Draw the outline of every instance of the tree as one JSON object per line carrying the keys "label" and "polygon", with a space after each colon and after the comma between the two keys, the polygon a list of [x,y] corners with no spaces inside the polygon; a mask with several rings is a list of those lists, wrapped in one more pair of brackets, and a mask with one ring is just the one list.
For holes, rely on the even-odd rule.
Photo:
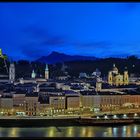
{"label": "tree", "polygon": [[132,55],[126,58],[129,60],[133,60],[132,61],[138,60],[138,57],[134,55]]}

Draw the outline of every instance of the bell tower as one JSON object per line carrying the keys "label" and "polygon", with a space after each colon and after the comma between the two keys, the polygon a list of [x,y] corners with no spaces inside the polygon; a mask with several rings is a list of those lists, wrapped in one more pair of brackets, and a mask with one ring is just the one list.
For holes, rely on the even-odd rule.
{"label": "bell tower", "polygon": [[129,77],[128,73],[127,68],[125,68],[124,75],[124,85],[128,85],[129,83]]}
{"label": "bell tower", "polygon": [[35,78],[36,76],[36,74],[33,69],[31,76],[31,78]]}
{"label": "bell tower", "polygon": [[46,64],[45,73],[45,79],[48,80],[49,78],[49,73],[48,64]]}
{"label": "bell tower", "polygon": [[14,63],[11,63],[9,69],[9,79],[12,84],[15,80],[15,67]]}
{"label": "bell tower", "polygon": [[108,84],[112,85],[113,81],[113,78],[112,73],[113,72],[109,71],[108,76]]}
{"label": "bell tower", "polygon": [[96,80],[96,89],[97,93],[99,91],[101,91],[102,87],[102,82],[101,78],[98,77]]}

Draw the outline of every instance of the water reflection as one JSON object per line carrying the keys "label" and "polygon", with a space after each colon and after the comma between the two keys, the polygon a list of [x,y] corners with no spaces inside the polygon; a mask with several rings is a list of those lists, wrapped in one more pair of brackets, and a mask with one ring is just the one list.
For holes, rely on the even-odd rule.
{"label": "water reflection", "polygon": [[21,129],[17,128],[11,128],[11,130],[9,130],[8,137],[19,137],[19,130]]}
{"label": "water reflection", "polygon": [[66,133],[66,137],[74,137],[74,128],[72,127],[68,127]]}
{"label": "water reflection", "polygon": [[55,132],[56,134],[55,130],[56,131],[55,127],[49,127],[51,128],[47,131],[46,135],[47,133],[47,137],[55,137]]}
{"label": "water reflection", "polygon": [[137,135],[138,131],[138,127],[135,125],[133,129],[133,136]]}
{"label": "water reflection", "polygon": [[80,134],[81,137],[85,137],[86,133],[86,127],[83,127],[79,130],[81,130],[80,132],[81,136]]}
{"label": "water reflection", "polygon": [[78,126],[60,127],[50,127],[32,128],[2,128],[1,126],[0,131],[0,137],[140,137],[140,125],[127,125],[125,126],[111,127],[91,126],[84,126],[78,127]]}

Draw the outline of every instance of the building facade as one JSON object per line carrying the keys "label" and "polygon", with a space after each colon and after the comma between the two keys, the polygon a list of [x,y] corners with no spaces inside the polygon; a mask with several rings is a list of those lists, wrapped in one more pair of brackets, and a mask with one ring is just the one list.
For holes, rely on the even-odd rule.
{"label": "building facade", "polygon": [[127,69],[126,71],[125,69],[124,74],[121,75],[118,70],[118,69],[115,65],[114,63],[113,68],[110,72],[109,70],[108,77],[108,84],[117,86],[124,85],[128,85],[129,83],[129,77]]}
{"label": "building facade", "polygon": [[65,111],[66,106],[65,105],[65,96],[50,96],[49,101],[50,107],[54,115],[55,114],[63,114]]}
{"label": "building facade", "polygon": [[32,95],[34,96],[31,95],[27,96],[25,98],[25,106],[24,104],[26,115],[33,116],[35,116],[39,114],[39,107],[38,96],[36,96]]}
{"label": "building facade", "polygon": [[68,96],[66,99],[66,108],[68,112],[70,111],[74,112],[72,111],[78,111],[80,107],[80,100],[79,96]]}

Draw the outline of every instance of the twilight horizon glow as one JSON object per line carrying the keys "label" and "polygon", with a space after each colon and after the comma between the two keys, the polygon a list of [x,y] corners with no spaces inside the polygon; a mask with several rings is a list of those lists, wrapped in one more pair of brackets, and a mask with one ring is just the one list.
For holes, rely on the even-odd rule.
{"label": "twilight horizon glow", "polygon": [[0,48],[10,57],[16,60],[21,59],[25,59],[34,60],[42,56],[45,56],[49,54],[53,51],[57,51],[71,55],[79,55],[101,57],[108,57],[112,56],[119,57],[125,57],[129,55],[135,55],[140,56],[140,38],[139,40],[140,32],[140,3],[49,3],[0,3]]}

